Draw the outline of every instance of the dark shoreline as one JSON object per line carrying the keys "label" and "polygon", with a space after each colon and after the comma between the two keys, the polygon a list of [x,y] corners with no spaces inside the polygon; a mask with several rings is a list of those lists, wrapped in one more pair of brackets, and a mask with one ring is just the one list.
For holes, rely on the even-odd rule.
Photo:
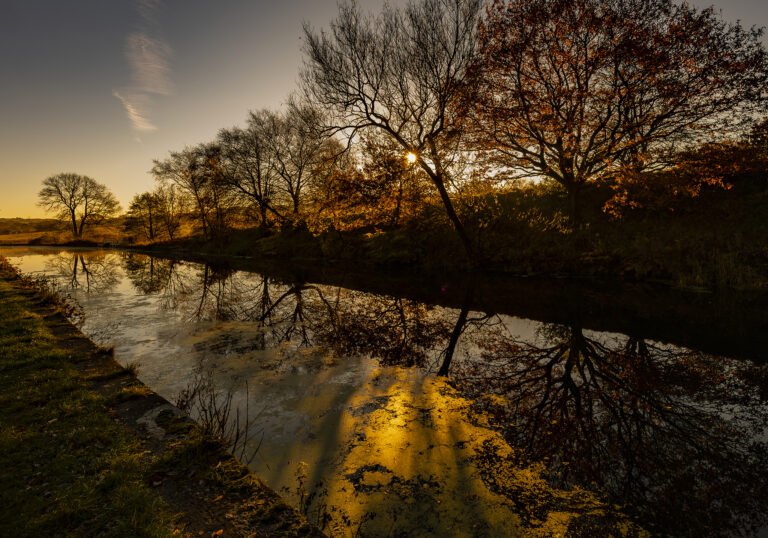
{"label": "dark shoreline", "polygon": [[353,289],[374,294],[391,295],[451,308],[460,308],[467,299],[467,290],[472,287],[471,308],[489,313],[505,314],[547,323],[576,324],[588,330],[615,332],[696,349],[709,353],[760,361],[766,361],[764,350],[768,345],[768,294],[729,291],[709,292],[673,288],[663,284],[594,277],[585,278],[524,277],[495,273],[417,273],[400,268],[385,269],[361,264],[356,266],[317,259],[283,259],[271,257],[251,257],[208,253],[176,248],[142,247],[35,245],[25,246],[16,245],[7,248],[84,249],[109,249],[119,252],[149,255],[165,259],[207,264],[224,273],[233,270],[257,272],[287,283],[310,282]]}

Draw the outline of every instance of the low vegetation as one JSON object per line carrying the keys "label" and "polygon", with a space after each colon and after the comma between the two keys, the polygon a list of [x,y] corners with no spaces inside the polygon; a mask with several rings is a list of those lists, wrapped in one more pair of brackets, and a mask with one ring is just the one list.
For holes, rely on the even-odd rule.
{"label": "low vegetation", "polygon": [[53,219],[0,219],[0,245],[58,245],[97,244],[105,243],[114,244],[119,244],[125,240],[124,224],[122,218],[108,220],[96,225],[91,226],[85,230],[81,238],[75,237],[70,229],[61,221]]}
{"label": "low vegetation", "polygon": [[4,483],[0,496],[0,535],[35,536],[67,534],[121,536],[172,536],[175,518],[172,511],[146,483],[147,464],[140,441],[115,423],[105,408],[104,399],[93,391],[72,361],[72,356],[58,345],[45,318],[29,307],[35,296],[18,289],[5,278],[0,280],[0,403],[3,409],[0,419],[0,482]]}
{"label": "low vegetation", "polygon": [[[623,209],[620,218],[605,210],[616,191],[609,185],[586,187],[582,193],[582,229],[572,230],[564,209],[567,193],[554,184],[527,185],[466,199],[457,204],[475,244],[484,269],[508,274],[614,278],[662,282],[679,288],[765,290],[768,285],[768,225],[762,217],[768,210],[768,174],[761,172],[730,176],[726,188],[711,185],[697,186],[696,194],[665,192],[656,199],[639,192],[637,206]],[[334,260],[388,268],[442,272],[465,269],[460,255],[461,245],[438,209],[425,204],[419,214],[410,216],[398,227],[366,223],[363,213],[352,214],[336,228],[297,227],[234,229],[214,242],[199,235],[142,245],[157,251],[182,251],[241,256]],[[661,196],[668,199],[662,204],[658,203]]]}

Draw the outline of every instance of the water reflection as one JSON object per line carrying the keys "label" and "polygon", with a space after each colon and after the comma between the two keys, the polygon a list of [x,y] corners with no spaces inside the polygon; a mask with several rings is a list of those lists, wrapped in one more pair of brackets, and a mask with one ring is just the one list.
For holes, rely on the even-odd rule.
{"label": "water reflection", "polygon": [[60,277],[59,281],[67,291],[82,290],[86,293],[97,292],[109,292],[117,285],[121,277],[119,272],[120,268],[119,257],[106,253],[76,252],[72,253],[62,252],[50,257],[46,265],[46,270]]}
{"label": "water reflection", "polygon": [[[396,297],[385,297],[296,283],[280,293],[271,295],[268,279],[247,287],[231,274],[212,279],[206,266],[196,289],[216,297],[193,315],[258,321],[274,329],[272,343],[292,341],[300,347],[325,346],[341,356],[362,355],[375,357],[381,365],[426,368],[451,378],[463,395],[471,397],[476,420],[496,428],[515,450],[513,459],[518,466],[546,462],[546,477],[553,488],[594,487],[622,506],[648,528],[686,534],[720,530],[742,531],[765,523],[767,469],[764,464],[766,444],[749,442],[766,424],[764,372],[749,364],[627,337],[590,338],[578,323],[540,326],[537,344],[516,339],[499,315],[469,313],[473,290],[468,287],[463,307],[457,313]],[[514,500],[519,494],[490,467],[485,477],[492,490]],[[463,333],[469,332],[462,359],[453,363]],[[517,504],[518,512],[525,515],[524,506]],[[536,514],[526,514],[528,524]]]}
{"label": "water reflection", "polygon": [[[154,258],[136,254],[66,253],[47,257],[46,268],[81,293],[99,291],[97,307],[111,300],[115,308],[97,324],[120,319],[118,352],[142,356],[148,383],[178,393],[185,374],[203,366],[214,369],[223,386],[235,379],[248,380],[253,394],[266,409],[261,426],[268,434],[254,470],[289,496],[296,496],[298,462],[308,462],[298,476],[314,494],[308,510],[320,518],[330,515],[329,529],[339,534],[399,534],[418,528],[421,534],[632,534],[640,527],[661,533],[688,535],[750,534],[768,523],[768,369],[763,365],[716,356],[643,338],[586,330],[575,312],[569,324],[547,324],[479,311],[473,286],[466,287],[459,308],[446,308],[397,296],[276,278],[209,265]],[[128,304],[122,282],[130,283],[137,302]],[[111,299],[104,294],[118,288],[124,291]]]}
{"label": "water reflection", "polygon": [[[171,297],[179,293],[175,284],[177,261],[144,256],[129,255],[123,256],[124,269],[132,284],[138,292],[146,295],[159,293]],[[172,302],[167,305],[168,309],[174,307]]]}
{"label": "water reflection", "polygon": [[766,523],[767,476],[765,430],[768,419],[764,383],[766,369],[751,364],[662,345],[631,337],[589,337],[576,321],[569,326],[553,325],[542,327],[543,346],[519,341],[500,330],[473,334],[479,353],[456,369],[454,375],[481,415],[490,417],[511,445],[522,449],[517,456],[522,461],[547,461],[549,482],[560,488],[595,485],[652,529],[677,534],[744,532]]}

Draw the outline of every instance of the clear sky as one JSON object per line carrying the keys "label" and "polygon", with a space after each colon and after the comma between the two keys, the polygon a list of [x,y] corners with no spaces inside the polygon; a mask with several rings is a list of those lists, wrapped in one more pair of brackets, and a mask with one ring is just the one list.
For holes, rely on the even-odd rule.
{"label": "clear sky", "polygon": [[[65,171],[88,175],[109,186],[125,207],[134,194],[154,187],[149,171],[154,158],[163,158],[168,151],[212,139],[219,128],[242,124],[249,110],[280,106],[296,86],[301,59],[302,21],[308,21],[317,28],[326,26],[338,10],[335,0],[3,0],[0,21],[0,217],[39,217],[45,214],[36,204],[36,195],[44,178]],[[719,0],[714,3],[728,21],[740,20],[744,26],[768,26],[768,0]],[[356,0],[368,8],[377,8],[382,0]],[[696,6],[709,6],[713,1],[695,0]]]}

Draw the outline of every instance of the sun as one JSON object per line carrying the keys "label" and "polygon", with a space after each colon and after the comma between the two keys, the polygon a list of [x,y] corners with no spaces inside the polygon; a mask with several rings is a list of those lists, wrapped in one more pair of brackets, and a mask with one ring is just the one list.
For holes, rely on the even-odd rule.
{"label": "sun", "polygon": [[412,164],[416,162],[417,158],[417,157],[414,153],[410,152],[408,152],[406,156],[407,161]]}

